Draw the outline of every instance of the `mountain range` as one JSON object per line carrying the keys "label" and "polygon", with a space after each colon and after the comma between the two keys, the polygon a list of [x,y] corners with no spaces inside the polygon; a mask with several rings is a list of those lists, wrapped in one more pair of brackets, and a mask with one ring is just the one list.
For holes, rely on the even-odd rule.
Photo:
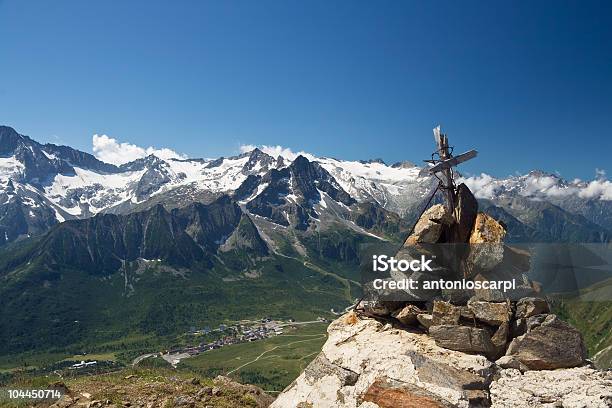
{"label": "mountain range", "polygon": [[[132,333],[165,335],[185,330],[191,326],[265,314],[311,317],[346,307],[360,294],[358,268],[361,244],[401,243],[438,182],[421,167],[408,162],[389,165],[380,160],[349,161],[303,154],[271,155],[257,148],[239,155],[214,159],[165,159],[152,155],[118,166],[100,161],[93,155],[64,146],[41,144],[7,126],[0,126],[0,298],[0,354],[49,346],[64,347],[110,341]],[[612,200],[602,194],[584,194],[594,189],[589,183],[565,180],[555,175],[537,171],[501,180],[483,176],[462,179],[476,194],[484,210],[507,224],[509,242],[610,242],[612,227]]]}

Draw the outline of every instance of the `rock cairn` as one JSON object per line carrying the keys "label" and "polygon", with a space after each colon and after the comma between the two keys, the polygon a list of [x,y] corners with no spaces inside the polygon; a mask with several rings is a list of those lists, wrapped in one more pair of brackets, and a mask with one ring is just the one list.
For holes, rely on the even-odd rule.
{"label": "rock cairn", "polygon": [[551,313],[548,302],[538,294],[540,289],[525,276],[530,267],[529,253],[503,244],[506,233],[506,226],[484,213],[478,212],[478,203],[466,185],[462,184],[457,187],[457,200],[453,212],[440,203],[425,211],[416,224],[414,230],[396,256],[398,258],[409,258],[416,253],[431,251],[432,244],[458,244],[459,250],[452,251],[453,259],[446,259],[451,274],[474,281],[503,280],[515,279],[519,284],[511,294],[491,289],[470,290],[442,290],[433,298],[421,301],[384,300],[384,296],[363,302],[357,307],[364,315],[393,323],[400,327],[418,329],[428,333],[439,347],[462,352],[483,355],[503,368],[515,368],[523,371],[575,367],[585,364],[586,351],[581,334],[574,328]]}

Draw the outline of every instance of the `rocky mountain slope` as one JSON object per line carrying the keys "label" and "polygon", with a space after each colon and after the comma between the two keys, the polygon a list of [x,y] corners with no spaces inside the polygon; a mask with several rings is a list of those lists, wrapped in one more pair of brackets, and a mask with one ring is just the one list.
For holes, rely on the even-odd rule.
{"label": "rocky mountain slope", "polygon": [[609,407],[612,402],[612,374],[608,371],[598,371],[588,366],[553,370],[521,372],[517,369],[500,367],[482,355],[465,353],[442,348],[427,334],[395,327],[370,318],[347,315],[333,322],[328,329],[329,336],[320,354],[304,371],[270,406],[279,408],[334,407],[386,408],[447,407],[539,407],[552,406],[575,407]]}
{"label": "rocky mountain slope", "polygon": [[[102,163],[93,156],[64,146],[42,145],[8,127],[2,126],[0,130],[0,211],[0,225],[5,239],[0,244],[5,244],[25,236],[39,234],[55,224],[64,220],[88,218],[99,213],[126,213],[145,209],[158,203],[171,207],[182,206],[194,201],[206,203],[223,194],[236,195],[255,212],[269,214],[273,221],[286,223],[289,212],[298,211],[290,216],[301,218],[299,225],[303,229],[306,215],[302,214],[303,206],[294,207],[293,197],[301,196],[309,206],[320,201],[319,193],[331,195],[331,199],[349,206],[357,202],[375,203],[382,208],[387,207],[391,210],[404,210],[416,200],[401,199],[410,203],[387,205],[399,190],[412,191],[412,186],[429,186],[429,179],[418,178],[419,168],[391,167],[378,163],[343,162],[333,159],[308,159],[302,156],[296,160],[270,156],[258,149],[237,156],[212,160],[196,159],[180,160],[176,159],[166,160],[151,156],[118,166]],[[288,205],[286,209],[270,209],[281,204]],[[320,183],[316,188],[310,183]],[[315,214],[308,208],[309,215]]]}

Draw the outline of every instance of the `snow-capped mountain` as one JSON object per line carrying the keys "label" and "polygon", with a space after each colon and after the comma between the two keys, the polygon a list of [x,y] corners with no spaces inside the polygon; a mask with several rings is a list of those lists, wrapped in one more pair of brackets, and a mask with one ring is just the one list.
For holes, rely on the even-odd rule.
{"label": "snow-capped mountain", "polygon": [[[213,159],[164,159],[152,155],[118,166],[102,162],[92,155],[64,146],[41,144],[7,126],[0,126],[0,245],[45,231],[55,224],[70,219],[85,219],[100,213],[126,214],[151,208],[160,203],[169,209],[182,207],[194,202],[209,203],[223,195],[231,195],[254,220],[264,220],[278,226],[306,230],[316,224],[321,225],[332,219],[365,234],[387,228],[402,219],[414,217],[435,186],[436,179],[423,174],[422,168],[407,162],[388,165],[381,160],[349,161],[303,154],[299,156],[282,152],[270,154],[256,148],[236,156]],[[608,237],[606,230],[612,230],[612,188],[610,182],[600,179],[589,182],[564,180],[557,176],[540,172],[532,172],[526,175],[499,179],[484,175],[462,179],[479,198],[513,218],[520,224],[539,228],[537,215],[543,212],[543,203],[562,211],[553,215],[554,220],[572,220],[588,230],[586,237]],[[537,236],[533,239],[554,240],[565,236]]]}
{"label": "snow-capped mountain", "polygon": [[508,209],[516,214],[527,213],[526,208],[536,202],[541,207],[546,202],[556,206],[570,213],[582,216],[591,222],[599,225],[612,232],[612,183],[605,178],[605,174],[599,173],[596,179],[589,181],[575,179],[571,181],[566,180],[557,175],[540,171],[532,171],[527,174],[514,176],[506,178],[495,178],[485,174],[478,176],[466,177],[462,179],[479,199],[489,200]]}
{"label": "snow-capped mountain", "polygon": [[[241,202],[255,214],[274,213],[271,219],[284,224],[289,216],[301,218],[294,223],[305,229],[308,216],[317,216],[311,207],[320,201],[321,194],[347,208],[352,204],[370,202],[400,214],[410,210],[431,187],[431,178],[419,176],[419,167],[403,165],[389,166],[381,162],[352,162],[328,158],[272,156],[256,148],[237,156],[213,159],[162,159],[152,155],[118,166],[101,162],[93,156],[64,146],[42,145],[8,127],[0,127],[0,205],[5,213],[10,213],[9,203],[21,209],[23,214],[12,217],[21,219],[22,227],[9,229],[8,215],[4,217],[5,242],[10,242],[20,236],[39,232],[58,222],[66,220],[87,218],[102,212],[125,213],[149,207],[160,202],[174,208],[195,201],[209,202],[222,194],[240,195],[252,185],[257,187],[246,196],[240,196]],[[264,205],[278,207],[281,201],[285,209],[264,210]],[[297,196],[305,199],[305,206],[296,205]],[[309,208],[305,216],[299,208]],[[272,198],[273,193],[283,197]]]}

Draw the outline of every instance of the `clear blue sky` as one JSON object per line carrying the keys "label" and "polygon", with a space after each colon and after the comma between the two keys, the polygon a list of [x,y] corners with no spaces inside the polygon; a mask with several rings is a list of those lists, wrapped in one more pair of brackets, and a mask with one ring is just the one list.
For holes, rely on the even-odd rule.
{"label": "clear blue sky", "polygon": [[234,154],[240,144],[277,144],[322,155],[351,159],[381,157],[388,162],[425,159],[433,148],[431,128],[440,121],[459,150],[476,147],[482,154],[463,171],[505,175],[534,168],[560,172],[565,177],[591,178],[596,167],[612,172],[612,23],[612,2],[562,1],[526,2],[290,1],[144,2],[128,1],[14,1],[0,1],[0,121],[40,141],[60,142],[91,152],[91,134],[98,133],[140,145],[168,146],[195,158]]}

